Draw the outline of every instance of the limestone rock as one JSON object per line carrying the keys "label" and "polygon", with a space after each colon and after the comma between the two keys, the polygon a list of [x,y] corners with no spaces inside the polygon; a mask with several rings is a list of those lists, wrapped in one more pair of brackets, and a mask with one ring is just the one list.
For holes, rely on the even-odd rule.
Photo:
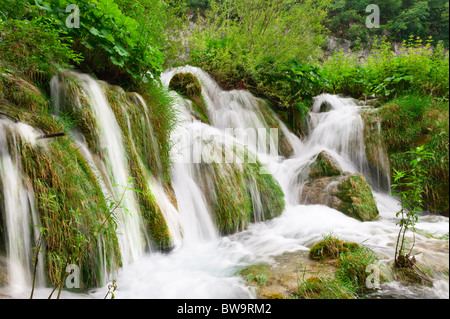
{"label": "limestone rock", "polygon": [[341,176],[330,176],[307,180],[303,187],[301,199],[304,204],[315,204],[326,205],[356,219],[363,221],[369,221],[374,220],[378,217],[379,213],[377,206],[370,187],[363,176],[359,174],[353,174],[349,173]]}

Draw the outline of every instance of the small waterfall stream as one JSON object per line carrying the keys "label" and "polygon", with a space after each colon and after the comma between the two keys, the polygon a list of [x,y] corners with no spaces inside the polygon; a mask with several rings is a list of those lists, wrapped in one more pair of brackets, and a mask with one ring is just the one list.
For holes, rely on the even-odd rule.
{"label": "small waterfall stream", "polygon": [[[310,114],[310,135],[303,141],[291,133],[282,122],[278,125],[294,149],[290,157],[281,156],[273,144],[278,143],[277,137],[270,135],[268,139],[249,135],[243,137],[235,134],[236,129],[267,130],[268,126],[258,107],[260,100],[246,91],[223,91],[204,70],[192,67],[184,67],[166,71],[160,79],[167,88],[172,75],[179,72],[190,72],[197,76],[201,83],[211,125],[192,118],[189,113],[189,101],[175,94],[181,117],[181,122],[173,133],[175,143],[172,153],[174,164],[171,171],[171,180],[178,207],[172,206],[157,179],[151,176],[145,177],[152,191],[160,203],[173,240],[174,249],[169,253],[145,251],[145,236],[136,199],[130,192],[125,204],[134,215],[124,214],[120,224],[120,245],[126,267],[118,271],[116,298],[225,298],[255,298],[255,293],[236,272],[243,267],[262,262],[274,262],[273,257],[287,252],[306,251],[325,234],[332,232],[342,239],[365,244],[388,262],[392,259],[397,232],[395,213],[398,209],[398,202],[376,186],[377,181],[371,178],[364,149],[363,129],[364,125],[355,102],[337,96],[325,95],[317,97]],[[216,228],[202,188],[197,177],[205,172],[196,160],[196,150],[200,148],[206,136],[230,151],[233,145],[248,146],[279,183],[285,194],[286,208],[281,216],[265,222],[261,216],[245,230],[232,235],[221,236]],[[324,205],[302,205],[298,195],[302,188],[298,178],[299,174],[323,149],[332,155],[345,171],[362,173],[372,185],[380,214],[376,221],[360,222]],[[111,180],[108,184],[126,184],[129,171],[120,127],[97,82],[87,76],[79,75],[92,109],[99,124],[99,136],[104,156],[103,163]],[[7,217],[11,222],[16,218],[35,218],[36,213],[30,205],[33,196],[20,178],[15,161],[8,150],[3,134],[0,138],[0,175],[4,184],[8,181],[5,206],[11,202],[22,203],[13,209],[6,207]],[[448,243],[417,233],[416,241],[421,256],[431,264],[436,263],[448,270]],[[448,218],[437,216],[421,216],[417,227],[426,232],[440,236],[448,234]],[[434,288],[411,292],[410,298],[449,298],[448,278],[437,278]],[[101,287],[81,296],[64,291],[62,298],[103,298],[108,288]],[[8,236],[28,238],[25,231],[8,225]],[[253,210],[258,211],[261,203],[257,189],[252,189]],[[385,289],[400,296],[404,288],[391,282]],[[9,253],[12,262],[28,263],[26,258]],[[324,100],[332,107],[328,112],[319,112]],[[25,251],[23,247],[10,247],[10,251]],[[7,120],[0,120],[0,130],[4,130]],[[15,277],[26,278],[31,274],[16,273]],[[43,288],[38,296],[47,297],[47,290]],[[23,222],[13,222],[18,226]]]}
{"label": "small waterfall stream", "polygon": [[[32,281],[32,272],[31,261],[33,257],[33,252],[32,248],[39,237],[39,232],[37,228],[30,227],[30,225],[39,225],[35,202],[34,193],[32,187],[22,174],[20,167],[19,153],[18,144],[21,139],[33,144],[37,142],[36,138],[42,133],[23,123],[15,123],[9,120],[4,119],[0,119],[0,185],[3,190],[4,206],[0,208],[0,213],[3,211],[5,215],[7,252],[9,267],[9,283],[14,293],[23,293],[30,285]],[[37,265],[37,274],[36,279],[38,283],[44,283],[44,270],[42,262]]]}

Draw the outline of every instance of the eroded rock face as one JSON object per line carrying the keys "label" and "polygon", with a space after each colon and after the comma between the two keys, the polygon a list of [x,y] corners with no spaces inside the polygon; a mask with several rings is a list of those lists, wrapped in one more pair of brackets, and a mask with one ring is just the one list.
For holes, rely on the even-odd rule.
{"label": "eroded rock face", "polygon": [[364,177],[360,174],[356,174],[343,172],[340,166],[334,158],[323,150],[317,157],[314,163],[311,164],[308,177],[302,188],[301,201],[304,204],[316,204],[325,205],[337,210],[349,216],[362,221],[369,221],[377,218],[379,214],[375,199],[374,199],[371,188]]}

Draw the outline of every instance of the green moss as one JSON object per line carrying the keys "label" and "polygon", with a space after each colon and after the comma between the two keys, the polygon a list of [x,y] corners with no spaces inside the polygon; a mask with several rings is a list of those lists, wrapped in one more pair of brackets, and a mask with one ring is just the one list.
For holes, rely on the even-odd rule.
{"label": "green moss", "polygon": [[[142,96],[146,103],[148,108],[151,125],[153,129],[154,141],[152,140],[151,150],[157,148],[157,153],[156,151],[148,157],[147,162],[156,163],[160,163],[161,172],[156,172],[152,168],[151,164],[149,164],[149,168],[155,175],[159,175],[166,183],[166,185],[170,184],[170,173],[172,164],[171,157],[171,150],[173,146],[171,139],[171,135],[178,122],[178,114],[176,108],[171,106],[175,103],[174,99],[164,87],[155,82],[142,82],[139,87],[136,87],[136,92]],[[144,139],[141,143],[147,143]]]}
{"label": "green moss", "polygon": [[[235,163],[212,163],[210,164],[202,163],[199,170],[200,174],[199,178],[208,202],[211,208],[216,226],[221,234],[230,234],[247,229],[249,224],[262,219],[267,220],[280,215],[283,211],[285,207],[284,194],[281,188],[274,178],[268,174],[262,174],[262,164],[258,162],[256,163],[246,163],[243,150],[234,148],[235,153],[240,159],[241,164]],[[257,207],[253,204],[258,200],[255,191],[259,194],[262,211],[256,211]]]}
{"label": "green moss", "polygon": [[60,91],[59,111],[61,117],[68,117],[74,126],[76,126],[82,133],[90,150],[95,154],[101,156],[101,149],[98,137],[99,128],[92,110],[89,105],[90,103],[85,95],[83,87],[77,78],[70,72],[61,72],[57,75]]}
{"label": "green moss", "polygon": [[31,111],[45,111],[49,109],[49,104],[45,96],[37,87],[18,76],[11,73],[0,71],[0,97],[12,104]]}
{"label": "green moss", "polygon": [[380,258],[376,256],[374,252],[365,246],[354,243],[346,243],[331,234],[323,237],[325,239],[315,244],[310,251],[310,258],[322,261],[329,259],[336,263],[337,269],[333,277],[327,276],[318,276],[309,278],[299,283],[299,296],[305,298],[312,298],[316,299],[327,298],[335,299],[350,298],[357,298],[356,293],[363,297],[367,293],[366,280],[370,274],[367,270],[369,265],[379,265],[379,280],[384,281],[389,280],[389,275],[380,262]]}
{"label": "green moss", "polygon": [[383,140],[381,129],[381,122],[380,109],[370,109],[362,111],[361,116],[364,122],[364,137],[365,153],[369,167],[369,173],[374,181],[378,180],[379,184],[377,186],[389,192],[389,187],[390,166],[386,147]]}
{"label": "green moss", "polygon": [[201,85],[198,79],[191,73],[176,73],[172,78],[169,84],[169,88],[177,92],[182,95],[190,98],[194,96],[200,96],[202,91]]}
{"label": "green moss", "polygon": [[[38,145],[34,146],[19,139],[15,141],[10,140],[10,148],[21,161],[21,169],[33,187],[41,226],[47,228],[49,232],[46,241],[46,267],[49,281],[53,284],[58,282],[63,265],[71,253],[72,249],[68,244],[82,234],[90,243],[85,242],[78,263],[81,269],[84,288],[104,284],[103,269],[112,272],[121,267],[121,256],[117,239],[114,220],[108,218],[110,213],[108,204],[96,177],[70,138],[63,136],[55,139],[45,140],[45,146]],[[46,98],[36,87],[20,78],[10,77],[8,81],[8,93],[2,97],[9,97],[0,104],[0,109],[23,122],[40,129],[47,134],[67,132],[67,128],[56,118],[48,113],[49,104]],[[106,221],[100,240],[94,232],[105,219]],[[2,91],[4,91],[4,77],[0,77],[2,84]]]}
{"label": "green moss", "polygon": [[[261,173],[262,169],[262,164],[258,163],[249,163],[246,165],[246,169],[248,176],[252,176],[256,182],[256,185],[260,196],[263,212],[263,219],[268,220],[274,218],[278,216],[283,212],[285,208],[284,193],[281,188],[277,181],[274,179],[272,175],[268,174]],[[251,182],[247,177],[247,185]]]}
{"label": "green moss", "polygon": [[246,229],[250,223],[252,218],[252,203],[250,195],[247,191],[246,186],[246,181],[244,173],[235,164],[221,164],[213,163],[215,196],[216,198],[212,206],[216,226],[221,234],[225,235],[237,232]]}
{"label": "green moss", "polygon": [[335,237],[331,236],[324,236],[324,240],[314,244],[309,253],[309,257],[314,260],[337,259],[343,253],[350,251],[354,251],[361,248],[358,244],[345,242]]}
{"label": "green moss", "polygon": [[362,221],[367,221],[376,219],[379,214],[376,202],[371,189],[362,175],[358,174],[353,174],[348,178],[344,179],[338,186],[339,193],[336,196],[342,200],[342,203],[338,209],[339,210],[347,215]]}
{"label": "green moss", "polygon": [[182,96],[192,101],[192,108],[191,112],[194,117],[203,122],[209,124],[207,104],[206,103],[202,96],[202,88],[200,83],[196,76],[191,73],[176,73],[172,78],[169,84],[169,89],[174,90]]}
{"label": "green moss", "polygon": [[290,157],[293,154],[294,150],[288,139],[281,128],[279,123],[269,105],[265,100],[259,100],[259,108],[258,108],[261,113],[263,122],[267,124],[267,130],[273,129],[277,129],[278,133],[278,141],[279,141],[278,145],[279,149],[278,150],[279,154],[286,157]]}
{"label": "green moss", "polygon": [[343,172],[340,166],[329,154],[323,151],[318,154],[315,162],[310,166],[309,178],[314,178],[332,176],[339,176],[343,174]]}

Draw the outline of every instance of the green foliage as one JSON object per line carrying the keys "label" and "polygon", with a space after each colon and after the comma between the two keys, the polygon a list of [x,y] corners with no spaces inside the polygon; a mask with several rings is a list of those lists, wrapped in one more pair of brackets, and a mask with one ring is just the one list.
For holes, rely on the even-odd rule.
{"label": "green foliage", "polygon": [[324,8],[327,1],[312,1],[306,0],[299,3],[290,0],[262,1],[234,1],[230,0],[220,1],[210,1],[211,9],[206,12],[206,19],[200,19],[198,27],[194,29],[188,43],[193,64],[200,66],[219,77],[220,82],[227,83],[233,83],[238,75],[242,78],[243,72],[251,76],[259,72],[262,65],[269,59],[280,65],[297,58],[304,63],[313,59],[318,55],[321,41],[323,28],[321,23],[325,16]]}
{"label": "green foliage", "polygon": [[410,257],[414,244],[410,247],[410,251],[406,253],[406,243],[405,239],[406,231],[410,229],[414,230],[414,226],[418,220],[418,214],[423,211],[423,192],[424,194],[423,184],[424,178],[428,173],[427,169],[423,166],[423,161],[428,158],[432,158],[433,154],[425,151],[423,146],[415,148],[416,150],[408,152],[413,156],[413,160],[410,162],[411,168],[405,171],[395,171],[392,187],[394,191],[401,190],[393,194],[400,196],[401,210],[395,215],[401,219],[398,224],[400,228],[397,240],[395,254],[395,267],[402,267],[408,266],[408,262],[414,262]]}
{"label": "green foliage", "polygon": [[[3,40],[0,44],[0,52],[4,53],[8,67],[17,67],[19,71],[44,73],[46,82],[55,73],[56,65],[63,69],[73,65],[82,70],[114,83],[129,86],[145,78],[158,78],[163,68],[163,63],[172,63],[177,57],[181,39],[177,34],[182,32],[184,2],[155,0],[132,1],[128,0],[80,0],[75,3],[69,0],[4,0],[0,7],[0,31]],[[76,8],[68,6],[76,4]]]}
{"label": "green foliage", "polygon": [[262,273],[255,275],[253,273],[249,273],[251,274],[248,274],[246,279],[247,279],[248,282],[255,282],[260,286],[265,286],[267,281],[267,276],[263,273]]}
{"label": "green foliage", "polygon": [[26,78],[46,85],[54,74],[63,68],[69,67],[71,63],[81,61],[80,55],[71,50],[70,43],[73,41],[68,38],[67,34],[57,28],[56,21],[50,18],[38,17],[30,21],[24,20],[12,20],[0,21],[0,51],[2,58],[0,62],[2,66],[16,71],[22,76]]}
{"label": "green foliage", "polygon": [[57,0],[51,1],[43,0],[35,4],[41,11],[58,22],[59,29],[67,33],[74,42],[73,47],[76,51],[82,53],[85,59],[83,67],[101,76],[117,81],[121,77],[131,80],[142,79],[146,73],[150,72],[153,76],[158,76],[162,69],[163,55],[153,43],[149,42],[144,33],[145,29],[134,19],[124,14],[113,0],[97,0],[93,1],[81,0],[77,2],[80,14],[79,27],[70,24],[70,17],[65,8],[73,3],[69,0]]}
{"label": "green foliage", "polygon": [[2,0],[0,3],[0,21],[4,20],[4,21],[13,19],[17,19],[22,17],[26,15],[27,11],[29,8],[29,1],[27,0]]}
{"label": "green foliage", "polygon": [[[411,0],[407,1],[397,0],[386,0],[374,2],[367,0],[332,0],[329,8],[327,26],[330,31],[334,36],[364,43],[368,43],[375,36],[389,33],[389,40],[399,42],[407,39],[411,35],[423,37],[433,36],[436,40],[443,40],[448,48],[448,0]],[[370,13],[366,13],[366,7],[373,3],[378,5],[380,10],[380,28],[369,29],[364,27],[366,20]]]}
{"label": "green foliage", "polygon": [[356,296],[351,288],[345,285],[340,281],[335,279],[335,278],[323,276],[316,276],[301,280],[300,279],[298,285],[298,289],[295,296],[304,299],[356,299]]}
{"label": "green foliage", "polygon": [[257,66],[255,78],[254,76],[255,87],[250,85],[252,90],[268,98],[268,99],[286,107],[297,107],[301,112],[301,116],[305,116],[308,110],[302,101],[310,102],[313,97],[321,93],[328,84],[328,80],[321,76],[320,67],[301,63],[300,60],[291,60],[281,65],[277,63],[272,59],[268,60]]}
{"label": "green foliage", "polygon": [[419,146],[424,146],[424,151],[435,154],[434,158],[423,158],[423,164],[429,172],[423,177],[424,203],[427,210],[434,212],[443,212],[448,210],[449,197],[448,199],[449,185],[448,181],[449,173],[449,135],[448,102],[444,100],[436,100],[426,96],[416,95],[408,95],[391,101],[381,107],[381,130],[383,142],[386,146],[392,169],[399,171],[407,171],[411,169],[411,162],[414,156],[409,152]]}
{"label": "green foliage", "polygon": [[358,98],[374,94],[386,100],[400,95],[417,92],[438,97],[448,97],[449,87],[448,65],[449,57],[441,42],[437,43],[435,47],[432,46],[432,40],[428,39],[425,45],[420,37],[410,37],[408,41],[404,41],[402,49],[397,55],[390,44],[384,37],[376,40],[366,61],[361,61],[355,54],[339,52],[323,63],[323,75],[332,85],[332,93],[343,93]]}
{"label": "green foliage", "polygon": [[[349,286],[363,294],[366,287],[366,279],[370,274],[367,270],[369,265],[375,265],[382,270],[382,265],[379,259],[372,250],[362,244],[358,249],[349,250],[341,254],[337,262],[338,269],[335,276],[337,280],[339,280]],[[379,274],[381,280],[386,280],[387,278],[385,273],[381,272]]]}

